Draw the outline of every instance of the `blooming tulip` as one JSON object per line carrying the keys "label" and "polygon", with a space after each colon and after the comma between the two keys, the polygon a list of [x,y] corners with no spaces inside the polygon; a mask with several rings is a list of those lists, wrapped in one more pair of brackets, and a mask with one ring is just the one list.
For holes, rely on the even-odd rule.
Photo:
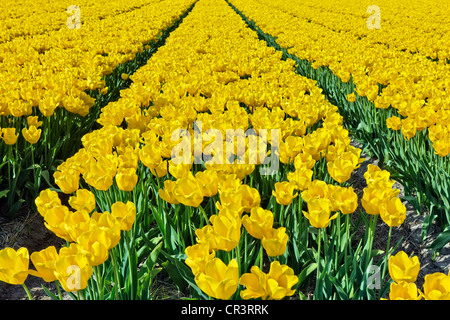
{"label": "blooming tulip", "polygon": [[403,281],[412,283],[416,281],[418,274],[420,270],[420,264],[417,256],[410,257],[403,251],[399,251],[396,255],[390,256],[388,264],[389,272],[391,279],[397,283]]}
{"label": "blooming tulip", "polygon": [[17,251],[12,248],[7,247],[7,248],[0,250],[0,280],[7,283],[16,285],[23,284],[28,276],[29,260],[29,253],[27,248],[23,247],[19,248]]}
{"label": "blooming tulip", "polygon": [[230,299],[237,289],[239,280],[239,271],[237,261],[233,258],[227,266],[223,261],[218,258],[214,258],[206,263],[205,270],[206,271],[198,273],[195,277],[195,281],[198,287],[204,292],[210,296],[217,299],[227,300]]}

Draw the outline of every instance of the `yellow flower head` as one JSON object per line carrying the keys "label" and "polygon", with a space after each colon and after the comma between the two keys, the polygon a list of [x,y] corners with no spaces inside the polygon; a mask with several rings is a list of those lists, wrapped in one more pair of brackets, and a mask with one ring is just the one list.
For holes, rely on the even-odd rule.
{"label": "yellow flower head", "polygon": [[272,195],[275,196],[277,203],[283,205],[288,205],[291,203],[294,198],[298,196],[298,192],[294,192],[295,188],[295,185],[287,181],[282,181],[284,182],[279,182],[275,183],[275,189],[276,190],[272,191]]}
{"label": "yellow flower head", "polygon": [[89,190],[87,189],[78,189],[75,196],[70,196],[69,199],[69,205],[75,210],[85,210],[90,213],[91,212],[95,209],[96,203],[94,194]]}
{"label": "yellow flower head", "polygon": [[126,204],[120,201],[114,203],[111,207],[111,212],[112,216],[114,216],[120,224],[120,229],[125,231],[129,231],[132,227],[134,223],[136,216],[136,208],[133,202],[128,201]]}
{"label": "yellow flower head", "polygon": [[268,256],[273,257],[283,255],[286,250],[287,240],[288,242],[288,236],[286,233],[286,228],[280,227],[276,229],[274,228],[270,229],[270,231],[265,233],[264,237],[262,238],[261,243],[266,252]]}
{"label": "yellow flower head", "polygon": [[7,248],[0,250],[0,281],[6,282],[6,283],[18,285],[19,284],[23,284],[28,276],[29,260],[29,253],[27,248],[23,247],[19,248],[17,251],[12,248],[7,247]]}
{"label": "yellow flower head", "polygon": [[237,262],[234,258],[231,260],[228,265],[218,258],[214,258],[206,263],[205,270],[206,271],[198,273],[195,277],[195,281],[198,287],[204,292],[210,296],[217,299],[228,300],[237,290],[239,279],[239,270]]}
{"label": "yellow flower head", "polygon": [[424,291],[420,295],[426,300],[450,300],[450,276],[443,273],[438,272],[436,273],[429,274],[425,276],[424,281],[423,287]]}
{"label": "yellow flower head", "polygon": [[338,212],[331,216],[331,201],[327,198],[312,198],[307,202],[308,208],[308,212],[303,211],[304,216],[309,220],[310,224],[316,228],[324,228],[328,226],[331,220],[337,218]]}
{"label": "yellow flower head", "polygon": [[262,239],[265,235],[270,233],[272,229],[274,218],[273,213],[260,207],[255,207],[251,209],[250,215],[244,215],[242,218],[242,223],[249,234],[258,239]]}
{"label": "yellow flower head", "polygon": [[392,280],[398,283],[403,281],[411,283],[416,281],[418,274],[420,270],[420,265],[419,260],[417,256],[409,257],[404,251],[400,251],[395,255],[390,257],[388,265],[390,275]]}
{"label": "yellow flower head", "polygon": [[50,246],[40,251],[33,252],[30,257],[33,264],[36,270],[29,270],[29,274],[34,276],[41,277],[44,281],[49,282],[55,281],[56,279],[55,274],[54,276],[55,262],[59,256],[54,246]]}

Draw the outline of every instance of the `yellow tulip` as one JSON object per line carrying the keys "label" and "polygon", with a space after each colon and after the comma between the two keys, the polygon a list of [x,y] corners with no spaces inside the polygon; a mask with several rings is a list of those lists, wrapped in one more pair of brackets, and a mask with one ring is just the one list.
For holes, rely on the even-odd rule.
{"label": "yellow tulip", "polygon": [[401,123],[401,118],[400,118],[396,116],[392,116],[386,119],[386,123],[387,127],[391,129],[392,130],[397,131],[401,129],[402,121]]}
{"label": "yellow tulip", "polygon": [[417,287],[415,283],[409,283],[404,281],[398,282],[400,283],[393,282],[390,286],[389,300],[421,300],[421,296]]}
{"label": "yellow tulip", "polygon": [[191,172],[189,175],[180,179],[177,179],[175,184],[173,188],[173,194],[175,198],[178,202],[188,206],[197,207],[202,203],[203,199],[203,194],[200,186],[195,178]]}
{"label": "yellow tulip", "polygon": [[251,266],[250,273],[246,273],[241,276],[239,282],[240,284],[245,286],[245,290],[242,290],[240,293],[241,298],[245,300],[262,298],[263,300],[267,299],[268,294],[266,291],[268,276],[267,274],[260,270],[258,266]]}
{"label": "yellow tulip", "polygon": [[12,248],[8,247],[0,250],[0,280],[7,283],[16,285],[23,284],[28,277],[29,263],[29,253],[27,248],[23,247],[19,248],[17,251]]}
{"label": "yellow tulip", "polygon": [[76,170],[70,169],[66,169],[68,170],[60,171],[56,171],[53,175],[56,183],[63,193],[68,194],[70,194],[76,191],[79,187],[79,183],[80,175],[78,171]]}
{"label": "yellow tulip", "polygon": [[119,189],[119,190],[126,191],[132,191],[136,185],[138,181],[138,176],[136,173],[136,169],[132,167],[128,168],[125,168],[121,167],[123,168],[118,168],[118,170],[116,176],[115,175],[117,185]]}
{"label": "yellow tulip", "polygon": [[292,288],[298,281],[298,277],[294,275],[294,270],[286,265],[282,265],[277,261],[273,261],[271,264],[270,269],[268,274],[267,289],[269,295],[269,299],[279,300],[287,296],[291,296],[296,292]]}
{"label": "yellow tulip", "polygon": [[290,172],[287,174],[287,178],[290,183],[294,185],[297,190],[303,191],[307,189],[311,183],[311,181],[313,174],[313,170],[309,169],[306,167],[298,167],[294,172]]}
{"label": "yellow tulip", "polygon": [[93,267],[89,264],[88,259],[85,254],[81,253],[74,253],[60,250],[59,256],[55,263],[55,269],[54,274],[56,278],[59,282],[65,291],[70,292],[81,290],[86,288],[89,279],[93,273]]}
{"label": "yellow tulip", "polygon": [[331,216],[331,201],[327,198],[313,198],[308,200],[307,204],[308,208],[308,212],[303,211],[304,216],[309,220],[310,224],[316,228],[326,228],[329,224],[331,220],[337,218],[338,212]]}
{"label": "yellow tulip", "polygon": [[14,145],[16,142],[19,134],[16,134],[16,129],[14,128],[3,128],[1,129],[2,133],[2,137],[4,141],[7,145]]}
{"label": "yellow tulip", "polygon": [[65,220],[66,216],[70,213],[68,207],[62,205],[60,206],[56,206],[49,209],[45,212],[44,217],[44,224],[48,230],[52,231],[57,236],[70,242],[74,241],[69,234],[66,229]]}
{"label": "yellow tulip", "polygon": [[70,206],[75,210],[85,210],[90,213],[91,212],[95,209],[96,205],[95,197],[93,193],[89,190],[85,189],[78,189],[75,196],[70,196],[68,201]]}
{"label": "yellow tulip", "polygon": [[348,214],[353,213],[357,209],[358,203],[358,196],[354,191],[352,187],[345,188],[337,187],[332,193],[332,200],[336,206],[339,211],[343,214]]}
{"label": "yellow tulip", "polygon": [[390,274],[392,280],[398,283],[402,281],[409,282],[411,283],[416,281],[418,274],[420,270],[420,265],[419,260],[417,256],[409,257],[404,251],[400,251],[395,255],[390,257],[388,263],[389,274]]}
{"label": "yellow tulip", "polygon": [[27,141],[31,144],[35,144],[40,138],[42,130],[41,129],[37,129],[36,126],[33,125],[28,128],[23,128],[22,130],[22,134],[26,141]]}
{"label": "yellow tulip", "polygon": [[258,239],[262,239],[266,234],[270,234],[273,225],[274,217],[272,212],[264,209],[260,207],[255,207],[251,209],[250,215],[244,215],[242,218],[242,223],[245,228],[249,234]]}
{"label": "yellow tulip", "polygon": [[426,300],[450,300],[450,276],[443,273],[437,272],[438,273],[427,274],[424,279],[423,290],[425,291],[421,292],[421,296]]}
{"label": "yellow tulip", "polygon": [[402,120],[401,129],[401,131],[403,135],[405,140],[409,140],[410,139],[416,135],[417,126],[416,125],[415,119],[409,117],[407,118]]}
{"label": "yellow tulip", "polygon": [[79,210],[74,212],[70,211],[67,212],[64,218],[64,222],[61,225],[68,236],[65,238],[69,238],[72,241],[77,241],[78,237],[83,233],[89,230],[91,221],[89,212],[85,210]]}
{"label": "yellow tulip", "polygon": [[406,206],[402,203],[400,198],[394,197],[395,198],[388,199],[382,203],[380,212],[380,216],[385,223],[390,227],[395,227],[399,226],[403,223],[406,218]]}
{"label": "yellow tulip", "polygon": [[42,278],[46,282],[51,282],[56,280],[54,273],[55,266],[55,262],[59,256],[57,251],[54,246],[50,246],[40,251],[36,251],[32,253],[30,257],[33,265],[37,270],[29,270],[29,274]]}
{"label": "yellow tulip", "polygon": [[239,279],[239,270],[237,262],[234,258],[231,260],[228,265],[218,258],[214,258],[206,263],[205,270],[206,271],[198,273],[195,277],[195,281],[198,287],[204,292],[210,296],[217,299],[228,300],[237,290]]}
{"label": "yellow tulip", "polygon": [[286,228],[280,227],[276,229],[272,228],[269,232],[265,233],[264,237],[261,239],[261,243],[268,256],[273,257],[283,255],[286,249],[288,239],[288,235],[286,233]]}
{"label": "yellow tulip", "polygon": [[206,263],[215,257],[215,251],[210,249],[209,243],[198,243],[193,245],[186,248],[185,253],[187,257],[185,262],[191,269],[194,276],[200,272],[205,272]]}
{"label": "yellow tulip", "polygon": [[106,211],[102,213],[94,212],[91,216],[91,223],[90,230],[95,230],[99,229],[105,231],[108,238],[111,240],[108,249],[115,247],[119,243],[121,235],[121,223],[109,212]]}
{"label": "yellow tulip", "polygon": [[109,255],[108,250],[111,246],[111,239],[107,233],[103,230],[99,229],[92,229],[94,230],[87,231],[83,233],[78,237],[77,241],[79,249],[79,252],[85,254],[91,266],[95,266],[101,264],[107,260]]}
{"label": "yellow tulip", "polygon": [[257,207],[260,205],[261,199],[259,192],[256,188],[253,188],[248,185],[244,184],[239,186],[237,192],[242,195],[242,199],[241,203],[244,208],[244,212],[245,212],[249,213],[253,207]]}
{"label": "yellow tulip", "polygon": [[213,235],[216,246],[211,249],[218,250],[230,251],[233,249],[239,244],[241,231],[241,219],[237,219],[233,216],[221,214],[217,215],[212,215],[210,218],[213,228]]}
{"label": "yellow tulip", "polygon": [[347,95],[347,100],[350,102],[355,102],[356,100],[356,96],[355,92],[353,92]]}
{"label": "yellow tulip", "polygon": [[120,229],[125,231],[129,231],[132,227],[134,223],[136,216],[136,208],[133,202],[128,201],[126,204],[120,201],[114,203],[111,207],[111,213],[117,220],[120,224]]}
{"label": "yellow tulip", "polygon": [[281,205],[288,205],[292,203],[292,201],[298,194],[299,193],[295,192],[294,193],[295,185],[287,181],[282,181],[284,182],[279,182],[275,183],[275,190],[272,191],[272,195],[275,196],[277,203]]}
{"label": "yellow tulip", "polygon": [[53,207],[61,205],[61,201],[56,191],[48,189],[45,189],[40,192],[39,196],[35,199],[35,203],[37,207],[38,212],[42,217],[47,211],[47,210]]}
{"label": "yellow tulip", "polygon": [[199,184],[203,194],[206,197],[212,197],[218,193],[218,176],[217,171],[211,170],[207,170],[203,171],[200,171],[195,174],[196,179]]}
{"label": "yellow tulip", "polygon": [[27,118],[27,122],[28,126],[35,126],[37,128],[41,126],[43,122],[38,120],[38,116],[28,116]]}
{"label": "yellow tulip", "polygon": [[164,183],[164,189],[159,189],[158,193],[160,198],[164,200],[169,203],[174,204],[179,204],[179,202],[175,197],[173,193],[173,188],[175,187],[176,181],[169,180],[165,180]]}

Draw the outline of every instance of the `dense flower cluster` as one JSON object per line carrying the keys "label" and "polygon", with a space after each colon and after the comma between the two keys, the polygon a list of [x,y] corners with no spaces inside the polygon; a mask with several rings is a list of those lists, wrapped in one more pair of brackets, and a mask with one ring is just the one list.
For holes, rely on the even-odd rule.
{"label": "dense flower cluster", "polygon": [[[406,9],[401,2],[383,1],[376,3],[381,12],[382,25],[380,30],[369,30],[366,22],[371,16],[366,11],[372,3],[368,1],[358,1],[343,5],[341,1],[330,0],[318,3],[314,1],[295,2],[283,0],[270,0],[254,1],[234,0],[230,2],[250,19],[254,21],[263,31],[277,38],[277,43],[300,58],[312,61],[314,69],[325,65],[345,83],[351,79],[356,86],[356,93],[360,96],[364,96],[374,103],[376,108],[384,108],[392,107],[402,116],[396,129],[402,131],[405,139],[409,139],[415,136],[417,132],[428,128],[428,137],[433,143],[434,151],[443,158],[450,153],[450,144],[447,137],[450,130],[450,114],[448,93],[450,82],[450,65],[446,62],[450,57],[448,25],[437,24],[442,14],[439,2],[429,0],[432,10],[424,17],[421,5],[417,2],[412,2]],[[437,63],[431,59],[440,59]]]}
{"label": "dense flower cluster", "polygon": [[[166,28],[172,24],[194,1],[183,0],[173,1],[99,1],[94,4],[90,1],[81,1],[77,4],[80,9],[82,27],[78,29],[71,29],[66,26],[66,20],[70,19],[70,15],[65,11],[72,3],[65,1],[36,4],[38,14],[33,14],[35,8],[32,4],[20,8],[7,1],[1,3],[9,8],[1,13],[9,15],[0,27],[0,36],[5,38],[0,43],[0,76],[3,80],[0,85],[0,119],[8,117],[8,119],[25,117],[34,114],[41,120],[45,117],[52,117],[56,108],[63,108],[74,114],[86,116],[96,100],[85,92],[98,89],[103,93],[108,92],[103,76],[112,72],[116,66],[134,58],[136,53],[143,50],[143,45],[152,41]],[[3,135],[5,143],[11,143],[10,137],[12,133],[4,131]],[[0,121],[5,130],[13,130],[7,122]],[[142,20],[151,22],[143,25]]]}

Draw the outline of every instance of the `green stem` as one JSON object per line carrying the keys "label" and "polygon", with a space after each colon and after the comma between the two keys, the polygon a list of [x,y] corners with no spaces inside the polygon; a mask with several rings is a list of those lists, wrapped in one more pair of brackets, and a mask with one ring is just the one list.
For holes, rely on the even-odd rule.
{"label": "green stem", "polygon": [[34,300],[28,288],[25,284],[26,283],[22,283],[22,285],[24,289],[25,290],[29,300]]}

